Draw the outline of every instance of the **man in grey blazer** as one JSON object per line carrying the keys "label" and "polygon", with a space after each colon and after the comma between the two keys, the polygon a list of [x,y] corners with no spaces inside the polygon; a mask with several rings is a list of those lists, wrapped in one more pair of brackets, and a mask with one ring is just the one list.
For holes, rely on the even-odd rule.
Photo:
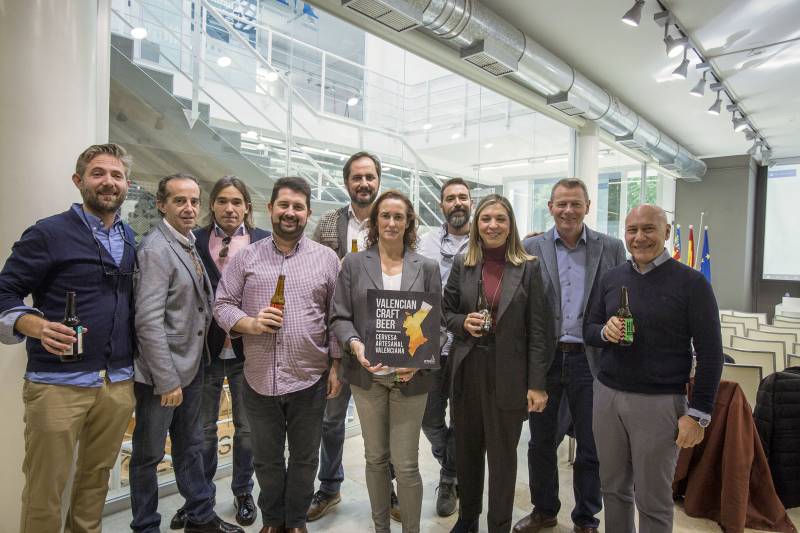
{"label": "man in grey blazer", "polygon": [[159,532],[157,466],[164,457],[166,435],[170,434],[172,463],[179,491],[186,501],[186,532],[244,533],[240,527],[222,521],[214,512],[214,493],[201,468],[202,427],[200,418],[203,378],[203,364],[208,358],[206,336],[212,317],[213,295],[209,279],[195,248],[192,230],[195,225],[200,204],[200,188],[195,178],[187,174],[176,174],[160,179],[156,204],[163,218],[143,240],[137,253],[139,269],[135,292],[135,323],[138,351],[134,364],[135,368],[136,425],[134,430],[130,474],[132,515],[131,530],[146,532]]}
{"label": "man in grey blazer", "polygon": [[529,418],[530,438],[528,454],[529,478],[533,511],[513,526],[516,533],[534,533],[557,524],[556,517],[561,506],[558,496],[557,448],[563,434],[558,432],[558,411],[564,393],[571,412],[577,444],[576,459],[573,468],[573,485],[575,505],[571,516],[576,533],[596,533],[599,522],[596,516],[602,508],[598,463],[592,428],[592,403],[595,349],[584,345],[582,334],[583,316],[592,287],[602,274],[625,261],[625,249],[622,241],[591,230],[583,222],[590,206],[588,191],[582,180],[572,178],[559,180],[553,187],[548,205],[555,224],[546,233],[524,240],[526,251],[542,259],[542,275],[546,297],[554,318],[556,351],[547,379],[548,405],[542,413],[532,413]]}

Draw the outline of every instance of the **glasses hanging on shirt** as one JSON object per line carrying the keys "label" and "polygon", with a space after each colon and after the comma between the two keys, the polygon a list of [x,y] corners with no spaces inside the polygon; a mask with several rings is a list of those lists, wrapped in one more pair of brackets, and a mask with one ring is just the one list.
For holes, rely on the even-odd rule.
{"label": "glasses hanging on shirt", "polygon": [[232,238],[231,236],[226,235],[222,240],[223,245],[219,252],[218,257],[222,259],[228,257],[230,245]]}
{"label": "glasses hanging on shirt", "polygon": [[[104,276],[114,277],[125,276],[131,276],[139,274],[139,265],[135,245],[127,239],[122,228],[117,228],[123,241],[123,259],[124,257],[124,249],[125,245],[131,246],[134,262],[133,270],[125,271],[120,267],[116,269],[109,270],[107,262],[103,260],[102,252],[103,246],[99,240],[94,230],[86,217],[85,212],[82,211],[82,215],[86,223],[89,228],[96,246],[98,255],[98,261],[103,271]],[[109,232],[113,230],[113,225]]]}

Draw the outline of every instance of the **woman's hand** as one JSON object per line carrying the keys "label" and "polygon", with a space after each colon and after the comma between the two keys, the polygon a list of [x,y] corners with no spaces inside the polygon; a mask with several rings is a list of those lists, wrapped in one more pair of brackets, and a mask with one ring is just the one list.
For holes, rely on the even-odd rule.
{"label": "woman's hand", "polygon": [[361,365],[369,372],[374,373],[382,369],[384,366],[380,363],[374,366],[370,366],[370,362],[366,358],[364,354],[365,351],[365,347],[363,342],[354,338],[350,343],[350,351],[354,354]]}
{"label": "woman's hand", "polygon": [[406,382],[410,381],[418,369],[414,368],[396,368],[396,381],[401,382]]}
{"label": "woman's hand", "polygon": [[484,318],[482,314],[475,312],[470,312],[467,316],[464,322],[463,327],[466,332],[475,337],[482,337],[482,329]]}
{"label": "woman's hand", "polygon": [[527,396],[528,412],[543,412],[546,406],[548,398],[546,391],[542,390],[535,390],[529,389],[527,392]]}

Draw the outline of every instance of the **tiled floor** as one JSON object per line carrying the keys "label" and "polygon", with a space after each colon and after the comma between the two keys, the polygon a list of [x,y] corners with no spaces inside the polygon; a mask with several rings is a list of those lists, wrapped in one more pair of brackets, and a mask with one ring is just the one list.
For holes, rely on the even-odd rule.
{"label": "tiled floor", "polygon": [[[342,488],[342,501],[325,517],[308,525],[309,531],[340,533],[368,532],[373,531],[364,476],[362,438],[357,434],[348,438],[345,446],[344,461],[346,480]],[[438,480],[438,465],[431,455],[429,442],[421,435],[420,446],[420,467],[423,479],[425,493],[422,512],[422,532],[448,533],[457,517],[441,518],[435,514],[435,491]],[[518,449],[518,471],[514,515],[514,522],[530,511],[526,454],[528,436],[526,424]],[[562,509],[559,515],[559,526],[551,529],[546,533],[568,533],[572,531],[570,516],[573,499],[571,480],[571,469],[566,460],[566,445],[560,451],[562,460],[560,468]],[[714,522],[687,517],[676,505],[674,532],[717,532],[722,531]],[[234,512],[228,478],[217,480],[217,513],[226,520],[233,521]],[[127,531],[131,516],[129,509],[106,517],[103,523],[105,531],[114,533]],[[162,531],[168,531],[168,522],[173,513],[182,503],[180,496],[176,494],[162,499],[159,508],[162,515]],[[788,512],[795,524],[800,524],[800,508],[796,508]],[[246,529],[247,533],[257,532],[261,529],[260,516],[255,524]],[[481,531],[486,531],[485,512],[482,518]],[[395,531],[401,531],[400,525],[394,522],[392,526]],[[601,522],[601,530],[610,532]]]}

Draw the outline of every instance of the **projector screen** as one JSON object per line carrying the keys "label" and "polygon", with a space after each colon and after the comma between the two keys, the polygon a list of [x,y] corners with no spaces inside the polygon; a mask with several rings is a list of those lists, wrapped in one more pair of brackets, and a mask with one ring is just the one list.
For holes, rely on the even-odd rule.
{"label": "projector screen", "polygon": [[779,165],[768,169],[764,245],[763,279],[800,281],[800,165]]}

